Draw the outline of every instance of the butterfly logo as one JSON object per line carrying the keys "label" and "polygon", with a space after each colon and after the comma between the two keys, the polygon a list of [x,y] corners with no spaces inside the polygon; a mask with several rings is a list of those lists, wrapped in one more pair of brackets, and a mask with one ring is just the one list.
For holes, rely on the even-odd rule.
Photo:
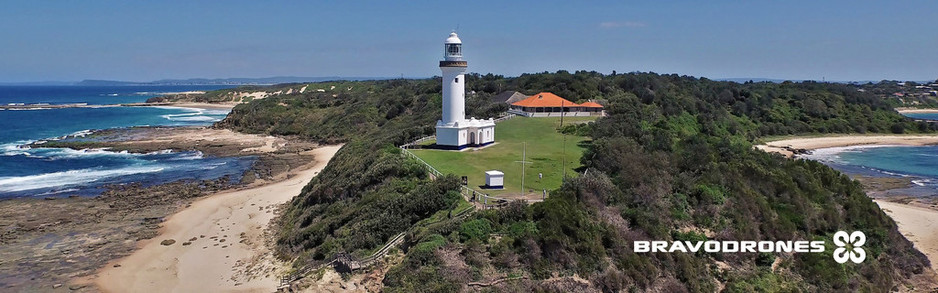
{"label": "butterfly logo", "polygon": [[[866,240],[866,237],[864,233],[860,231],[855,231],[849,234],[844,231],[839,231],[834,234],[833,242],[839,247],[834,250],[833,257],[835,261],[842,264],[847,262],[848,260],[858,264],[864,261],[866,257],[865,251],[862,247]],[[847,244],[851,246],[850,250],[848,250]]]}

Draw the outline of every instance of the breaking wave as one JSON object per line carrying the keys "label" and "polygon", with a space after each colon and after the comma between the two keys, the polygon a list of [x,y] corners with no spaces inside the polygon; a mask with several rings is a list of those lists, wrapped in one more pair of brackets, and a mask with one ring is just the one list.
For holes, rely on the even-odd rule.
{"label": "breaking wave", "polygon": [[155,166],[150,167],[129,167],[117,169],[82,169],[25,176],[9,177],[0,177],[0,192],[13,192],[80,185],[104,179],[127,175],[159,172],[163,170],[163,167]]}
{"label": "breaking wave", "polygon": [[221,121],[228,112],[223,110],[217,110],[199,109],[191,108],[169,107],[163,107],[161,108],[183,109],[193,111],[189,113],[171,114],[162,115],[160,116],[170,121],[189,122],[214,122]]}

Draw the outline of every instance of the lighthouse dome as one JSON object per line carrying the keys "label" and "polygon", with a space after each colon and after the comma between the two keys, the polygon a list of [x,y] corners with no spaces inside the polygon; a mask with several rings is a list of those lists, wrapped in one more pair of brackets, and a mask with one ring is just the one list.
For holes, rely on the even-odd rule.
{"label": "lighthouse dome", "polygon": [[447,44],[461,44],[461,40],[460,40],[455,32],[452,32],[449,36],[445,41],[444,43]]}

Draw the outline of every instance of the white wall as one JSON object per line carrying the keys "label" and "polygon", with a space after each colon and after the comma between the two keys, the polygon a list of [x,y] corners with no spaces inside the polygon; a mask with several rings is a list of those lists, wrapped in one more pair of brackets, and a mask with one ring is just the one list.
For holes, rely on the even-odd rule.
{"label": "white wall", "polygon": [[456,146],[466,145],[468,139],[467,132],[465,129],[452,128],[444,127],[437,127],[437,145]]}
{"label": "white wall", "polygon": [[441,67],[443,75],[442,80],[442,122],[447,125],[451,125],[455,122],[459,122],[465,120],[465,77],[466,67]]}
{"label": "white wall", "polygon": [[489,186],[503,186],[504,184],[504,175],[488,175],[487,173],[486,184]]}

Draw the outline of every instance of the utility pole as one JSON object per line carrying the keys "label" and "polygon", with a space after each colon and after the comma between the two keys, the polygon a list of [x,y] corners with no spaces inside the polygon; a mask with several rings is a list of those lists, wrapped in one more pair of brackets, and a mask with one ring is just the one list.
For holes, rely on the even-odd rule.
{"label": "utility pole", "polygon": [[566,177],[566,169],[565,165],[566,161],[566,157],[565,153],[566,147],[566,135],[567,134],[563,133],[563,141],[562,146],[563,144],[562,159],[562,183],[565,181]]}
{"label": "utility pole", "polygon": [[521,163],[522,168],[521,189],[521,195],[524,196],[525,192],[524,186],[525,172],[525,164],[528,164],[532,162],[526,162],[526,142],[524,142],[523,145],[523,150],[522,161],[517,161],[515,162]]}
{"label": "utility pole", "polygon": [[565,115],[564,109],[564,105],[565,101],[563,100],[561,101],[562,105],[561,114],[560,126],[560,130],[562,134],[563,138],[563,142],[562,144],[563,148],[562,155],[562,183],[566,178],[566,171],[565,162],[566,164],[565,152],[566,134],[563,130],[563,119]]}
{"label": "utility pole", "polygon": [[523,196],[525,192],[524,186],[525,174],[526,152],[526,142],[524,142],[523,145],[523,155],[521,164],[522,166],[521,191]]}
{"label": "utility pole", "polygon": [[560,127],[561,131],[563,128],[563,121],[565,114],[565,109],[564,105],[565,101],[563,99],[561,102],[561,112]]}

